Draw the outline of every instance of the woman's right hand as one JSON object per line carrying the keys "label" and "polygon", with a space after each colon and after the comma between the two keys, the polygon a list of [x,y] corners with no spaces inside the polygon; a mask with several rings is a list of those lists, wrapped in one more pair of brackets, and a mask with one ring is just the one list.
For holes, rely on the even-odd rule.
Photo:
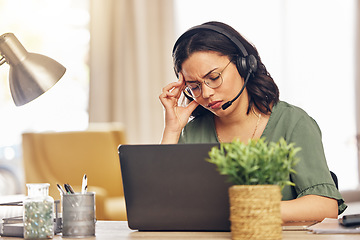
{"label": "woman's right hand", "polygon": [[159,97],[160,100],[165,109],[165,126],[163,135],[161,143],[173,144],[177,143],[180,136],[182,130],[187,123],[189,118],[191,114],[199,104],[193,100],[188,106],[184,107],[178,105],[178,101],[185,86],[185,82],[182,74],[179,72],[179,81],[175,82],[169,84],[162,89],[162,93]]}

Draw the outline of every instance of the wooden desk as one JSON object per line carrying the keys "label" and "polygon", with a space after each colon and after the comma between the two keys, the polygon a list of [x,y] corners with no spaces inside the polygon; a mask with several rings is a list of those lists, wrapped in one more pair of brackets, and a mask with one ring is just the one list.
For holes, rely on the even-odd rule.
{"label": "wooden desk", "polygon": [[[113,221],[98,221],[96,224],[96,237],[88,238],[83,238],[81,239],[98,240],[107,240],[111,239],[122,240],[122,239],[129,240],[159,240],[163,239],[170,240],[184,240],[182,239],[191,240],[199,239],[222,240],[231,240],[231,232],[141,232],[130,230],[127,225],[127,222]],[[307,231],[283,231],[283,240],[298,240],[296,239],[303,240],[335,240],[340,239],[351,240],[360,239],[360,234],[348,234],[320,235],[308,233]],[[0,239],[7,240],[19,240],[23,238],[5,237],[1,237]],[[55,236],[54,239],[57,240],[62,239],[66,239],[70,240],[70,238],[63,238],[60,236]]]}

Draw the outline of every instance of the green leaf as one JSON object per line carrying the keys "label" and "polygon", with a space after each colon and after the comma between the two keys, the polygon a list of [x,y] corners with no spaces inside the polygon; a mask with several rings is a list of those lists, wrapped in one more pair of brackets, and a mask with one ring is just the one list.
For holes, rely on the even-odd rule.
{"label": "green leaf", "polygon": [[228,143],[221,143],[219,147],[213,147],[210,151],[208,161],[216,165],[220,174],[227,175],[232,183],[238,185],[276,184],[280,185],[282,188],[286,185],[295,185],[289,179],[289,174],[296,174],[296,171],[292,168],[298,163],[299,159],[295,155],[302,149],[295,147],[294,143],[289,144],[282,138],[277,142],[266,142],[264,138],[256,140],[249,140],[247,144],[243,143],[238,140]]}

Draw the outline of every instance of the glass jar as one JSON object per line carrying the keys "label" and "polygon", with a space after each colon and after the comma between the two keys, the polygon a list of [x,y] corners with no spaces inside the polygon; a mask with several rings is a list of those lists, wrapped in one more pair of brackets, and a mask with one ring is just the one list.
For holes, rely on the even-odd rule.
{"label": "glass jar", "polygon": [[40,184],[26,184],[28,191],[28,195],[24,201],[24,239],[46,239],[53,238],[54,234],[54,200],[49,194],[49,188],[50,184],[46,183]]}

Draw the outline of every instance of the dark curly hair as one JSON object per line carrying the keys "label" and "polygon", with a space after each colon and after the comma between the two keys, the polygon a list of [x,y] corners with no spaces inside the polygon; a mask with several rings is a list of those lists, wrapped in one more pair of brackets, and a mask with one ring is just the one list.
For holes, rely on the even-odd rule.
{"label": "dark curly hair", "polygon": [[[249,103],[247,113],[247,115],[254,106],[260,111],[265,114],[271,113],[271,104],[276,104],[279,100],[279,91],[277,86],[262,62],[257,50],[254,45],[250,43],[237,31],[228,25],[220,22],[208,22],[203,24],[217,26],[238,39],[243,45],[249,55],[254,55],[257,60],[257,71],[251,75],[246,86],[249,97]],[[229,40],[226,36],[214,31],[206,29],[200,29],[184,38],[174,46],[173,56],[174,70],[177,77],[179,77],[179,72],[181,71],[183,62],[189,58],[193,53],[201,51],[214,51],[224,56],[228,56],[229,60],[232,60],[235,64],[241,77],[245,79],[248,73],[241,70],[237,63],[235,56],[242,56],[243,55],[232,41]],[[191,115],[195,117],[210,112],[200,105],[199,105]],[[189,98],[185,95],[190,102],[194,99]]]}

